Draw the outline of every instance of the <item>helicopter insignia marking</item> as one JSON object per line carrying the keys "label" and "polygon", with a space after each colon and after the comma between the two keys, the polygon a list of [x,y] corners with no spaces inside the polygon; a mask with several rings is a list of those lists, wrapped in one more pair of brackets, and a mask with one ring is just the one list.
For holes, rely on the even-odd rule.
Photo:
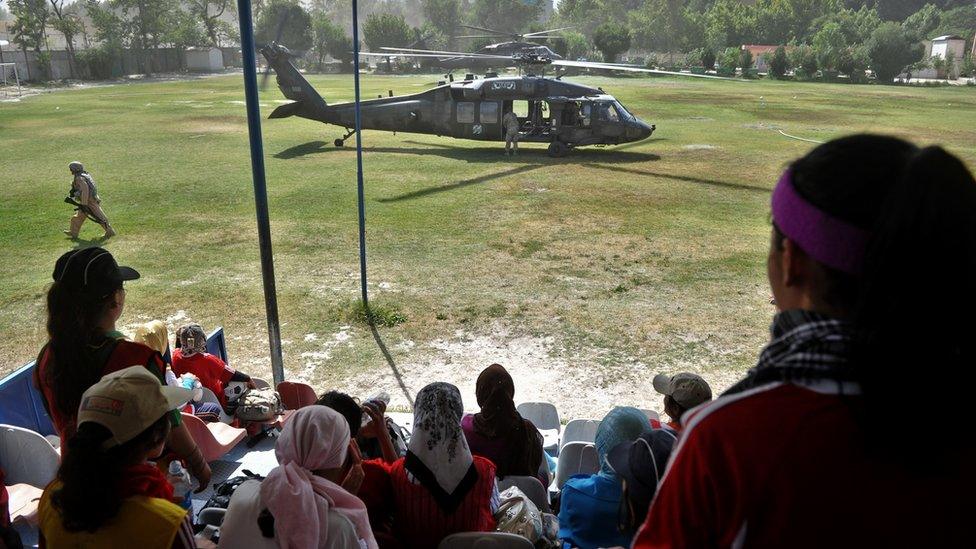
{"label": "helicopter insignia marking", "polygon": [[474,124],[472,128],[472,133],[475,135],[481,135],[483,132],[483,126],[480,124]]}
{"label": "helicopter insignia marking", "polygon": [[516,90],[516,82],[512,81],[505,81],[503,82],[491,82],[492,89],[499,90]]}

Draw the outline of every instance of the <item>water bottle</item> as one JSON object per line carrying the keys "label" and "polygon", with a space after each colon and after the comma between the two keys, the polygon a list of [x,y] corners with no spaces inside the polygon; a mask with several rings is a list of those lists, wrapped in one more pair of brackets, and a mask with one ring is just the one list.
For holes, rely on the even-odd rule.
{"label": "water bottle", "polygon": [[[383,409],[388,408],[391,398],[388,392],[382,391],[378,393],[373,395],[366,399],[366,403],[372,402],[377,403],[383,403]],[[362,419],[362,426],[366,426],[372,420],[368,415],[364,413]]]}
{"label": "water bottle", "polygon": [[169,465],[167,477],[168,482],[172,485],[174,494],[174,503],[176,503],[185,509],[189,510],[192,508],[190,476],[179,460],[172,460]]}

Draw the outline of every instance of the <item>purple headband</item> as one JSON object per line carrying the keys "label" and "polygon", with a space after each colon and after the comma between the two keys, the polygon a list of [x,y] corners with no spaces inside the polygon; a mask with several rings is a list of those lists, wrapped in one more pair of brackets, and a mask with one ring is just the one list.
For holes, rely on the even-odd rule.
{"label": "purple headband", "polygon": [[792,180],[792,170],[787,170],[782,176],[773,192],[771,207],[773,221],[782,233],[794,242],[812,258],[821,263],[834,269],[850,274],[859,275],[869,236],[868,232],[821,210],[804,199],[796,192]]}

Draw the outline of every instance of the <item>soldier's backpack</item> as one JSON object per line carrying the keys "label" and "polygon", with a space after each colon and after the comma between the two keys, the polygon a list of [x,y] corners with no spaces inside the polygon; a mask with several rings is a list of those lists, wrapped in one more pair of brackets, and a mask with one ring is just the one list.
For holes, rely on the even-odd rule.
{"label": "soldier's backpack", "polygon": [[238,399],[235,413],[236,417],[243,421],[268,421],[281,414],[283,409],[280,397],[277,392],[270,388],[264,388],[260,389],[249,389]]}
{"label": "soldier's backpack", "polygon": [[214,485],[213,490],[213,494],[209,500],[205,503],[204,508],[220,508],[224,509],[228,508],[231,497],[239,485],[249,480],[256,480],[261,481],[265,478],[246,469],[242,471],[245,475],[233,477],[223,482]]}

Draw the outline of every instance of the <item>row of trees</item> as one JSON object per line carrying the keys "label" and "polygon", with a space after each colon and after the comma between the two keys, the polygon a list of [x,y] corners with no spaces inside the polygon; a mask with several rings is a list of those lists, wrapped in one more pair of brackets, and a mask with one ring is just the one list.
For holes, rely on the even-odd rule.
{"label": "row of trees", "polygon": [[[55,0],[8,0],[10,15],[15,19],[10,29],[13,40],[25,54],[29,50],[34,51],[43,75],[32,75],[28,72],[28,78],[42,79],[50,76],[50,51],[46,39],[48,28],[60,32],[64,37],[68,54],[70,76],[79,77],[85,75],[101,78],[107,78],[125,48],[138,52],[142,71],[149,75],[156,71],[153,65],[154,53],[162,47],[171,47],[181,50],[191,46],[232,44],[239,40],[235,28],[221,18],[235,8],[232,0],[88,0],[81,1]],[[81,34],[87,42],[93,37],[96,47],[76,52],[76,43]],[[90,18],[95,36],[88,37],[83,17]]]}
{"label": "row of trees", "polygon": [[[922,55],[921,41],[937,34],[956,34],[970,38],[976,30],[976,4],[969,0],[757,0],[751,4],[735,0],[561,0],[555,24],[574,26],[574,31],[565,35],[566,42],[578,44],[577,49],[596,48],[608,62],[629,48],[659,52],[697,52],[696,59],[706,50],[711,58],[718,56],[728,62],[734,55],[725,50],[747,44],[785,45],[795,59],[787,65],[802,67],[804,72],[837,71],[849,74],[871,68],[882,78],[893,77],[907,67],[917,67]],[[664,64],[676,65],[675,59],[685,57],[672,55]]]}

